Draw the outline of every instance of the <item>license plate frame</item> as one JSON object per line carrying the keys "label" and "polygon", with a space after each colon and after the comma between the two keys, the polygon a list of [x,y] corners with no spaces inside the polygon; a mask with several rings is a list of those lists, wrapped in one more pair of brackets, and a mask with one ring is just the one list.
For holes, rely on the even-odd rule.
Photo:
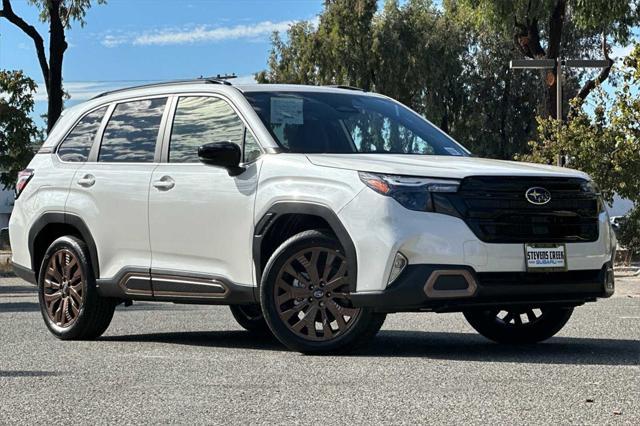
{"label": "license plate frame", "polygon": [[[568,270],[567,251],[566,243],[526,243],[523,245],[525,266],[527,272],[563,272]],[[529,253],[533,253],[537,252],[544,253],[549,253],[548,257],[553,257],[551,250],[556,251],[560,250],[563,255],[562,264],[554,264],[553,262],[559,259],[530,259]],[[535,265],[539,262],[539,266]]]}

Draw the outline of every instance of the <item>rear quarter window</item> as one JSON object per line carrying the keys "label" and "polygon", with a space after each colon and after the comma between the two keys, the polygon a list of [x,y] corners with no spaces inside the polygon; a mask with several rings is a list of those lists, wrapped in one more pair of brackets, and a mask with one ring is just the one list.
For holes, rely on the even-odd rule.
{"label": "rear quarter window", "polygon": [[97,132],[108,107],[104,106],[89,113],[80,119],[58,148],[58,156],[62,161],[71,162],[86,162]]}

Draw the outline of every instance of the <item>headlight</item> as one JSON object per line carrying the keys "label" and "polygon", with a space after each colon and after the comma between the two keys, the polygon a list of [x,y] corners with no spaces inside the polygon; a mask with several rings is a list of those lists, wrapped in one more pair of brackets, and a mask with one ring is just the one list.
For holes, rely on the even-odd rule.
{"label": "headlight", "polygon": [[460,182],[456,180],[452,180],[428,178],[406,176],[386,175],[364,172],[359,172],[360,178],[365,185],[377,192],[383,195],[392,197],[407,209],[419,211],[434,211],[433,204],[432,193],[446,193],[457,192]]}
{"label": "headlight", "polygon": [[602,193],[596,183],[591,180],[585,181],[581,184],[581,191],[586,194],[590,194],[596,197],[598,201],[598,209],[599,213],[607,213],[606,206]]}

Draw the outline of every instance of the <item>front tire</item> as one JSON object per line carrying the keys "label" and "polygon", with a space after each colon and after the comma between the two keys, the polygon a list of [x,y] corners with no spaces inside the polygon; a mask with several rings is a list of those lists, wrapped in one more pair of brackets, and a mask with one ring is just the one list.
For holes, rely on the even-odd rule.
{"label": "front tire", "polygon": [[361,347],[373,338],[384,322],[386,315],[364,308],[357,308],[352,305],[349,295],[349,274],[348,261],[340,244],[336,238],[327,232],[313,230],[300,233],[288,239],[274,253],[266,266],[260,289],[261,306],[266,321],[274,335],[289,349],[309,354],[337,353],[351,351]]}
{"label": "front tire", "polygon": [[48,329],[58,338],[64,340],[84,340],[95,339],[104,333],[108,327],[112,319],[116,304],[115,300],[103,298],[98,294],[86,244],[78,238],[71,236],[64,236],[55,240],[46,251],[40,270],[38,290],[41,313]]}
{"label": "front tire", "polygon": [[535,343],[549,339],[561,330],[571,317],[574,308],[544,307],[546,308],[518,308],[467,311],[463,314],[469,323],[478,333],[491,340],[499,343],[512,344],[524,344]]}

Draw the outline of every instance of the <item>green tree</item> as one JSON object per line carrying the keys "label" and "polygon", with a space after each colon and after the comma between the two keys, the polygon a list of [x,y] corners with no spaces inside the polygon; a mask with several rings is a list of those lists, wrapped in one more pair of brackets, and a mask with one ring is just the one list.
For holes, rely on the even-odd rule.
{"label": "green tree", "polygon": [[37,86],[33,80],[24,75],[22,71],[12,71],[0,70],[0,184],[5,188],[13,188],[19,171],[25,168],[33,156],[37,141],[41,138],[41,133],[30,117],[33,110],[34,102],[33,96]]}
{"label": "green tree", "polygon": [[457,25],[444,17],[429,0],[410,0],[400,6],[398,0],[388,0],[374,23],[373,43],[374,73],[375,90],[400,101],[424,115],[448,133],[454,133],[460,118],[461,106],[465,103],[466,93],[460,79],[468,60],[466,35],[462,33]]}
{"label": "green tree", "polygon": [[[456,27],[447,23],[438,9],[428,0],[409,0],[401,5],[395,0],[387,1],[382,11],[377,11],[377,2],[373,0],[334,0],[325,2],[325,9],[319,18],[317,28],[307,21],[293,25],[287,33],[286,41],[276,33],[273,38],[273,45],[267,69],[255,76],[259,82],[349,85],[376,91],[395,98],[424,114],[446,131],[451,131],[459,114],[460,106],[464,101],[464,91],[457,79],[462,70],[462,63],[459,59],[467,53],[463,35],[456,32]],[[446,39],[442,37],[443,32],[450,36]]]}
{"label": "green tree", "polygon": [[[64,55],[68,47],[65,31],[71,27],[72,22],[77,22],[82,26],[86,24],[85,18],[87,10],[91,7],[91,0],[28,0],[29,3],[37,7],[40,11],[40,21],[49,23],[49,51],[48,60],[45,50],[44,39],[37,29],[15,13],[10,0],[2,0],[2,9],[0,9],[0,18],[4,18],[17,27],[33,40],[38,60],[48,94],[47,130],[50,131],[62,112],[64,98],[62,70]],[[94,0],[98,4],[104,4],[107,0]]]}
{"label": "green tree", "polygon": [[[262,82],[317,84],[371,85],[371,89],[399,100],[420,113],[480,155],[508,159],[525,149],[535,130],[536,105],[541,93],[531,88],[537,87],[540,77],[534,73],[511,73],[507,63],[517,52],[511,37],[479,26],[467,15],[469,9],[448,5],[442,11],[429,0],[386,1],[382,10],[375,12],[375,3],[361,3],[363,13],[354,15],[343,12],[354,8],[355,1],[342,0],[330,2],[320,17],[317,30],[309,21],[296,24],[288,30],[286,41],[276,33],[267,69],[256,76]],[[338,30],[342,26],[364,32],[360,37],[352,33],[347,37]],[[363,49],[367,52],[344,61],[342,55],[354,55]]]}
{"label": "green tree", "polygon": [[374,83],[372,49],[373,40],[372,31],[373,20],[376,10],[376,0],[325,0],[325,9],[319,18],[317,29],[309,22],[300,22],[293,25],[288,29],[286,42],[277,32],[273,36],[272,41],[273,45],[268,63],[269,69],[256,74],[258,82],[316,84],[324,85],[335,84],[356,86],[367,90],[371,89]]}
{"label": "green tree", "polygon": [[287,32],[287,42],[285,42],[277,32],[272,35],[272,47],[268,61],[268,69],[257,73],[255,77],[258,82],[265,83],[315,84],[319,84],[318,74],[316,65],[317,61],[317,51],[314,47],[315,36],[315,30],[310,22],[302,21],[292,25]]}
{"label": "green tree", "polygon": [[[632,36],[631,29],[640,22],[640,0],[514,0],[506,1],[484,0],[445,0],[446,7],[463,9],[466,16],[481,28],[489,28],[493,31],[511,37],[522,57],[539,59],[541,58],[554,59],[561,57],[596,57],[609,59],[609,49],[608,36],[614,44],[627,44]],[[565,99],[577,97],[582,102],[597,85],[605,81],[609,76],[611,65],[601,71],[595,78],[586,80],[580,89],[573,90],[565,85]],[[555,116],[556,90],[557,77],[555,69],[547,72],[543,79],[546,96],[545,109],[541,115],[546,116]]]}
{"label": "green tree", "polygon": [[333,64],[333,66],[321,66],[318,71],[320,81],[325,84],[338,83],[359,87],[368,90],[372,89],[375,79],[372,67],[372,52],[373,36],[372,31],[373,21],[377,7],[376,0],[325,0],[325,11],[320,17],[314,47],[320,64]]}

